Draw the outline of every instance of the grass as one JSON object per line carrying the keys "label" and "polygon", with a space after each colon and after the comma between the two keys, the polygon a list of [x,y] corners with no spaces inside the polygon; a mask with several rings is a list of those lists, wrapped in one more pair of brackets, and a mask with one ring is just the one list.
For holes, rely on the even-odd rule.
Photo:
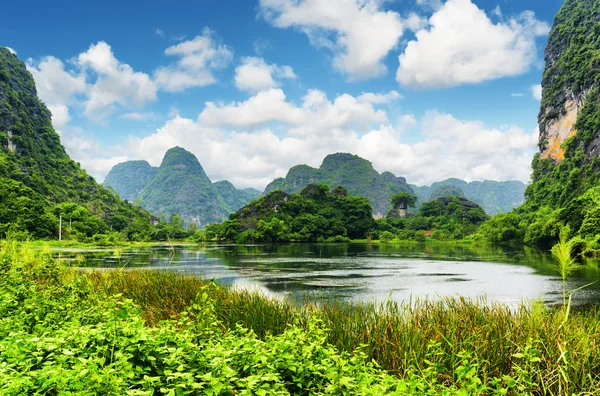
{"label": "grass", "polygon": [[[73,367],[58,360],[54,353],[42,353],[42,363],[29,363],[39,352],[38,338],[52,344],[84,333],[86,341],[69,348],[87,363],[104,347],[104,360],[90,368],[79,361],[77,370],[93,370],[108,370],[112,376],[108,383],[120,390],[113,377],[119,378],[131,389],[154,389],[153,393],[128,393],[133,394],[169,394],[168,375],[148,366],[149,356],[161,361],[182,360],[178,363],[191,372],[199,370],[177,352],[180,348],[209,357],[235,371],[235,384],[223,389],[238,389],[233,394],[241,394],[251,370],[238,363],[261,355],[269,361],[250,365],[263,368],[251,375],[284,377],[290,365],[312,372],[313,377],[300,385],[287,378],[284,387],[290,394],[303,394],[299,389],[328,370],[316,364],[326,358],[338,369],[348,363],[356,382],[352,391],[337,389],[329,379],[318,378],[326,385],[306,395],[336,388],[339,394],[366,394],[368,389],[379,389],[379,394],[595,394],[600,385],[600,312],[596,309],[572,313],[567,318],[562,310],[550,310],[540,303],[524,304],[517,310],[479,300],[448,298],[438,301],[416,300],[404,306],[392,301],[353,305],[336,300],[298,303],[283,299],[269,298],[257,292],[218,286],[199,278],[178,273],[140,270],[78,271],[54,265],[47,253],[5,243],[0,248],[0,275],[0,294],[0,382],[33,381],[30,373],[67,370]],[[307,358],[301,362],[291,360],[280,366],[281,347],[288,344],[306,347]],[[213,349],[200,351],[194,335],[198,332],[210,334],[203,342],[213,345]],[[224,367],[218,369],[206,368],[199,375],[214,375],[224,381]],[[17,358],[9,346],[16,340],[27,353]],[[147,384],[144,375],[161,383],[165,391]],[[204,314],[189,315],[199,301]],[[76,385],[80,374],[68,372]],[[274,381],[266,394],[276,394]],[[385,372],[367,363],[374,360]],[[118,366],[107,365],[107,360],[120,362]],[[101,338],[92,343],[90,333]],[[97,328],[115,332],[107,335]],[[162,351],[163,344],[173,349]]]}
{"label": "grass", "polygon": [[[534,379],[536,386],[560,395],[564,390],[590,391],[600,386],[600,313],[595,309],[571,314],[566,324],[561,310],[549,310],[540,303],[524,304],[516,311],[500,304],[491,304],[483,300],[448,298],[439,301],[417,300],[405,306],[392,301],[354,305],[335,300],[318,303],[307,301],[301,304],[286,300],[270,298],[253,291],[214,286],[210,293],[217,317],[227,328],[232,329],[239,324],[253,330],[261,339],[270,334],[282,334],[289,325],[297,323],[305,326],[311,316],[316,315],[325,323],[329,331],[327,341],[341,351],[351,352],[362,346],[369,359],[373,359],[386,370],[402,378],[409,376],[412,371],[425,372],[429,366],[430,345],[436,344],[435,364],[449,383],[456,382],[455,372],[467,353],[482,362],[480,369],[483,378],[501,378],[506,375],[514,375],[523,364],[523,350],[537,350]],[[176,273],[137,270],[133,271],[106,271],[88,273],[95,285],[109,294],[121,293],[141,305],[145,320],[151,325],[182,312],[207,284],[203,279]]]}

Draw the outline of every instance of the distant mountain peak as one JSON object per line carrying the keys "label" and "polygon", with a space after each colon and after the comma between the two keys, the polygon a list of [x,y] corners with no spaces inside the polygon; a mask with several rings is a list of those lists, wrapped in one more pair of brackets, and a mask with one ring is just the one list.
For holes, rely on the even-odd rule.
{"label": "distant mountain peak", "polygon": [[389,172],[380,175],[373,167],[371,162],[354,154],[346,153],[335,153],[326,156],[318,169],[305,165],[297,165],[289,169],[286,177],[273,180],[265,189],[265,194],[275,190],[280,190],[290,193],[298,193],[306,186],[312,184],[326,184],[332,189],[338,186],[344,186],[351,195],[356,195],[368,198],[375,214],[383,214],[388,212],[391,207],[390,200],[391,196],[399,192],[407,192],[412,193],[412,189],[406,183],[404,178],[396,176]]}
{"label": "distant mountain peak", "polygon": [[106,178],[105,185],[112,187],[119,195],[130,200],[140,199],[142,207],[167,218],[173,213],[178,214],[188,223],[193,223],[202,226],[212,222],[223,221],[232,213],[260,195],[257,190],[239,190],[227,180],[212,183],[204,171],[200,163],[195,155],[182,147],[173,147],[166,152],[159,168],[152,168],[146,161],[131,161],[115,166]]}

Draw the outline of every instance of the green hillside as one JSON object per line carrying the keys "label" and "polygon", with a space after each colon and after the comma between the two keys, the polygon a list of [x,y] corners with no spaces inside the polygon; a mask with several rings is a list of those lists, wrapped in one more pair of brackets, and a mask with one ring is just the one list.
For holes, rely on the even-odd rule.
{"label": "green hillside", "polygon": [[151,166],[147,161],[128,161],[116,165],[111,170],[103,182],[104,185],[113,189],[118,193],[120,197],[129,201],[134,201],[138,199],[144,189],[156,175],[158,168]]}
{"label": "green hillside", "polygon": [[173,214],[177,214],[188,224],[203,226],[213,222],[223,221],[232,213],[249,202],[259,197],[261,193],[257,190],[253,189],[238,190],[228,181],[211,182],[196,157],[191,153],[180,147],[176,147],[168,150],[159,168],[152,167],[145,161],[130,161],[116,165],[107,176],[104,185],[113,189],[123,198],[132,201],[137,201],[142,207],[167,219]]}
{"label": "green hillside", "polygon": [[433,192],[441,187],[452,186],[458,188],[463,192],[465,197],[481,206],[487,214],[492,215],[505,212],[509,212],[523,203],[525,198],[524,194],[527,186],[523,183],[518,181],[482,181],[468,182],[455,178],[451,178],[438,182],[434,183],[430,186],[422,186],[410,185],[418,198],[418,206],[425,202],[429,201]]}
{"label": "green hillside", "polygon": [[331,191],[327,185],[309,184],[298,194],[289,194],[279,190],[271,192],[250,203],[231,215],[230,219],[220,224],[212,224],[206,229],[207,238],[212,239],[235,241],[240,243],[253,242],[303,242],[346,241],[350,238],[355,239],[365,238],[368,232],[376,226],[372,214],[372,209],[367,199],[363,197],[350,196],[345,188],[337,187]]}
{"label": "green hillside", "polygon": [[600,54],[600,2],[585,0],[567,0],[556,16],[545,52],[546,65],[542,79],[543,96],[539,116],[540,141],[539,146],[540,152],[535,155],[532,165],[533,171],[530,184],[526,191],[526,203],[514,212],[497,217],[484,224],[480,232],[481,236],[498,243],[508,243],[519,242],[544,248],[550,247],[557,241],[561,230],[568,226],[568,235],[572,240],[572,246],[577,253],[596,255],[600,254],[600,157]]}
{"label": "green hillside", "polygon": [[72,227],[66,230],[70,233],[90,237],[95,234],[122,230],[136,220],[149,222],[150,214],[125,202],[115,194],[102,187],[75,162],[67,154],[51,122],[51,113],[38,97],[33,77],[27,70],[25,64],[7,49],[0,46],[0,238],[11,237],[22,239],[30,237],[39,238],[58,238],[60,215],[71,220]]}
{"label": "green hillside", "polygon": [[265,190],[265,194],[278,189],[288,193],[298,193],[309,184],[325,184],[332,187],[341,185],[346,188],[351,195],[367,197],[375,214],[385,215],[391,208],[390,201],[391,196],[399,192],[413,192],[404,178],[396,176],[389,172],[380,173],[375,170],[370,162],[355,155],[344,153],[335,153],[327,156],[318,170],[303,164],[291,168],[285,178],[279,178],[270,183]]}

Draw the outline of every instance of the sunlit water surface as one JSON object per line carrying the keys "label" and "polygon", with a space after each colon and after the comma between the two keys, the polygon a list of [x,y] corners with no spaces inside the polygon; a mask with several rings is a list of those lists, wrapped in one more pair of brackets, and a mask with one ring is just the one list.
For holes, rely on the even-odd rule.
{"label": "sunlit water surface", "polygon": [[[57,251],[57,255],[69,260],[81,254],[85,257],[87,267],[112,268],[116,267],[158,269],[190,273],[228,285],[256,288],[269,295],[303,299],[308,293],[312,298],[333,297],[354,301],[384,300],[390,298],[402,302],[417,298],[437,299],[446,296],[484,297],[491,302],[501,302],[515,307],[524,300],[540,299],[551,305],[562,302],[562,284],[553,267],[553,261],[548,255],[533,251],[505,251],[487,248],[435,246],[408,246],[368,244],[339,244],[317,245],[313,244],[236,246],[234,245],[180,245],[173,248],[161,247],[116,252],[112,249]],[[600,279],[600,272],[596,263],[588,263],[567,281],[567,290],[573,290]],[[579,306],[600,304],[600,281],[574,293],[573,305]]]}

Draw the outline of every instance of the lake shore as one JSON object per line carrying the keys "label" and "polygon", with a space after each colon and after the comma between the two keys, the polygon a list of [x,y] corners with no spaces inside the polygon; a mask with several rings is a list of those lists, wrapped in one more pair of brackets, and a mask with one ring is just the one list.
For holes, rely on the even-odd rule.
{"label": "lake shore", "polygon": [[[600,314],[596,308],[574,313],[561,309],[549,310],[541,304],[524,305],[516,312],[500,304],[485,304],[475,300],[450,298],[439,301],[417,301],[409,307],[388,301],[380,304],[350,304],[337,301],[314,303],[269,298],[254,292],[223,287],[193,276],[163,271],[78,271],[64,267],[45,252],[4,243],[0,252],[3,300],[0,304],[3,315],[0,332],[0,377],[5,394],[17,394],[30,386],[45,386],[47,390],[87,389],[90,380],[108,394],[116,394],[119,389],[135,389],[144,395],[152,389],[196,389],[218,386],[236,392],[246,389],[280,390],[294,394],[328,389],[353,393],[378,394],[506,394],[594,392],[600,384],[600,350],[596,342],[600,337]],[[228,354],[218,368],[193,364],[187,358],[189,351],[204,362],[219,354]],[[336,374],[329,377],[326,369],[317,365],[327,357]],[[285,363],[280,358],[285,344],[288,348]],[[192,377],[173,375],[178,372],[193,373]],[[19,340],[19,352],[15,354],[16,336]],[[39,355],[45,364],[34,363]],[[377,361],[377,366],[368,365],[371,360]],[[299,369],[308,377],[298,376]],[[13,304],[18,295],[21,303]],[[301,350],[312,352],[303,356]]]}

